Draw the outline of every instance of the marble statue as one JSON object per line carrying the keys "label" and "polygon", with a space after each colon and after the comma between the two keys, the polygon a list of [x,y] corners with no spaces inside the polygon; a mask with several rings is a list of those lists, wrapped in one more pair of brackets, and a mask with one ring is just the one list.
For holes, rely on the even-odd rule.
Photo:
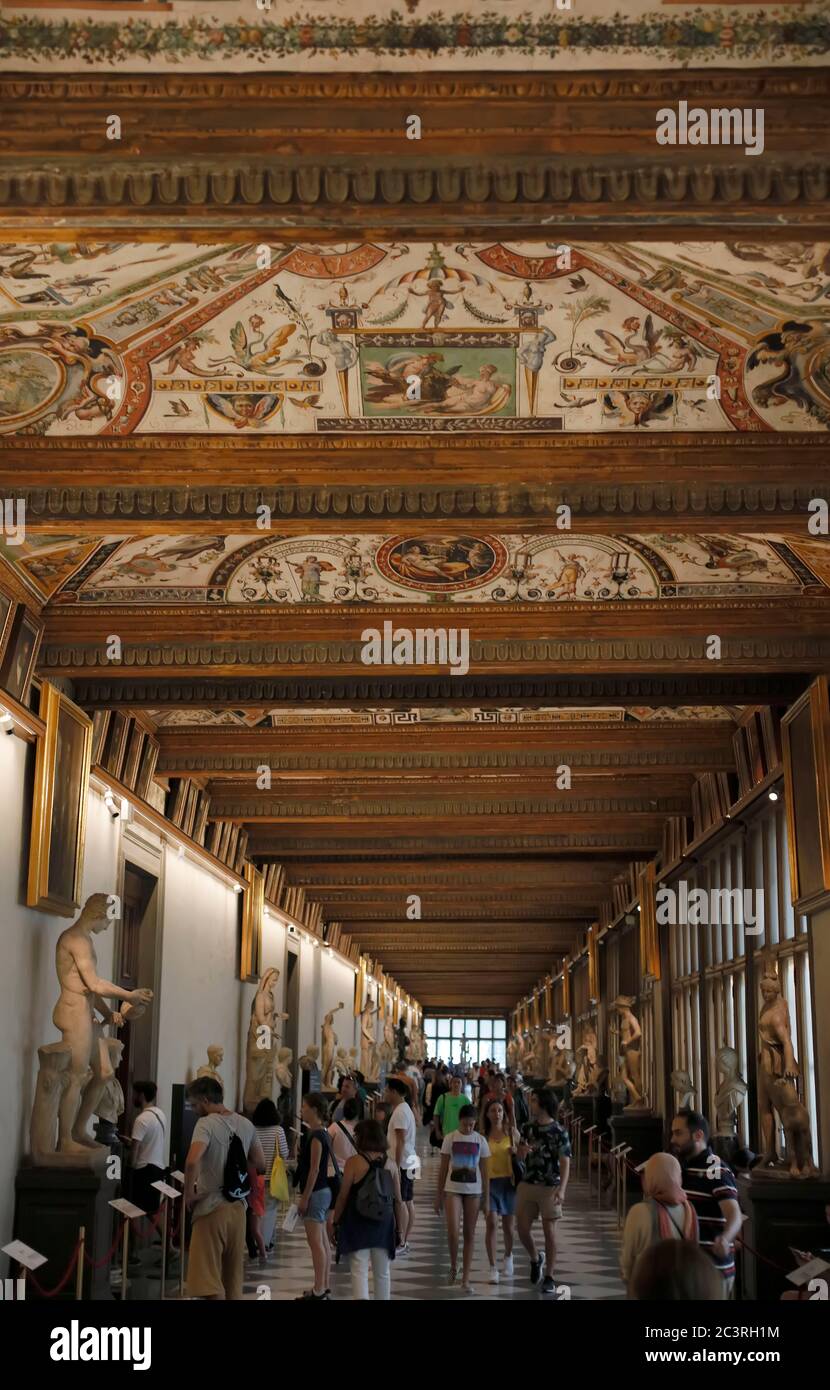
{"label": "marble statue", "polygon": [[407,1034],[404,1018],[402,1016],[395,1031],[396,1061],[396,1066],[401,1069],[405,1067],[407,1058],[406,1055],[411,1040]]}
{"label": "marble statue", "polygon": [[274,1070],[274,1074],[278,1083],[283,1090],[290,1091],[292,1086],[292,1076],[289,1066],[293,1056],[292,1049],[285,1047],[279,1047]]}
{"label": "marble statue", "polygon": [[[139,1004],[149,1004],[153,997],[151,989],[128,990],[99,977],[92,937],[109,927],[108,894],[98,893],[88,898],[76,922],[61,933],[56,944],[56,966],[61,992],[52,1019],[62,1036],[62,1044],[38,1050],[47,1071],[42,1084],[38,1077],[31,1127],[33,1150],[40,1156],[56,1153],[54,1143],[48,1144],[52,1110],[57,1096],[58,1122],[57,1153],[89,1160],[89,1151],[105,1152],[88,1132],[88,1124],[112,1071],[105,1041],[95,1030],[95,1009],[107,1023],[119,1025],[124,1016],[110,1009],[108,998]],[[58,1064],[55,1055],[60,1046],[69,1054],[68,1064]]]}
{"label": "marble statue", "polygon": [[738,1112],[747,1097],[747,1084],[738,1070],[738,1055],[733,1046],[717,1049],[716,1063],[722,1079],[715,1095],[715,1133],[712,1137],[712,1149],[729,1163],[734,1162],[735,1153],[738,1149]]}
{"label": "marble statue", "polygon": [[578,1095],[595,1094],[599,1071],[597,1035],[593,1029],[588,1028],[584,1031],[582,1041],[577,1049],[576,1085],[573,1094]]}
{"label": "marble statue", "polygon": [[513,1034],[508,1041],[506,1052],[508,1070],[512,1072],[519,1069],[519,1041],[517,1035]]}
{"label": "marble statue", "polygon": [[673,1089],[679,1096],[677,1109],[695,1109],[696,1089],[687,1070],[681,1069],[672,1070],[670,1081]]}
{"label": "marble statue", "polygon": [[417,1062],[425,1060],[425,1051],[423,1030],[420,1026],[416,1025],[411,1029],[411,1043],[409,1052],[409,1056],[413,1062]]}
{"label": "marble statue", "polygon": [[391,1066],[395,1055],[395,1042],[394,1031],[391,1016],[385,1015],[382,1027],[382,1039],[378,1048],[378,1056],[381,1063],[385,1064],[387,1068]]}
{"label": "marble statue", "polygon": [[545,1076],[553,1069],[554,1061],[552,1054],[556,1047],[556,1033],[554,1029],[546,1026],[535,1029],[536,1041],[537,1074]]}
{"label": "marble statue", "polygon": [[70,1051],[62,1041],[43,1046],[38,1049],[39,1069],[30,1125],[30,1151],[35,1162],[39,1164],[53,1162],[56,1157],[59,1106],[69,1081]]}
{"label": "marble statue", "polygon": [[619,1016],[618,1035],[620,1063],[619,1079],[625,1087],[629,1097],[629,1103],[625,1109],[644,1109],[647,1105],[642,1087],[642,1060],[641,1056],[642,1032],[640,1025],[632,1011],[635,998],[619,995],[611,1007]]}
{"label": "marble statue", "polygon": [[378,1058],[374,1025],[374,1018],[379,1009],[372,1007],[371,999],[368,995],[360,1016],[360,1024],[361,1038],[360,1049],[361,1061],[360,1068],[366,1079],[373,1082],[378,1080]]}
{"label": "marble statue", "polygon": [[809,1114],[798,1093],[799,1069],[794,1053],[788,1005],[782,995],[776,964],[770,961],[766,968],[760,985],[763,1002],[758,1021],[760,1048],[758,1066],[758,1091],[764,1152],[760,1167],[775,1167],[779,1165],[775,1117],[777,1112],[785,1133],[787,1170],[792,1177],[817,1176],[818,1170],[812,1159]]}
{"label": "marble statue", "polygon": [[197,1069],[196,1078],[210,1077],[218,1081],[224,1090],[224,1082],[218,1070],[224,1059],[224,1050],[222,1046],[213,1044],[208,1046],[207,1051],[208,1063]]}
{"label": "marble statue", "polygon": [[289,1016],[276,1010],[274,995],[280,972],[272,967],[265,971],[260,979],[251,1007],[251,1013],[246,1046],[246,1071],[243,1098],[243,1111],[250,1116],[261,1099],[272,1099],[275,1063],[280,1035],[276,1030],[277,1021],[285,1019]]}
{"label": "marble statue", "polygon": [[554,1048],[550,1069],[547,1079],[547,1085],[559,1086],[571,1080],[576,1072],[576,1063],[572,1049],[566,1048]]}
{"label": "marble statue", "polygon": [[334,1065],[335,1047],[338,1040],[333,1025],[334,1015],[345,1007],[341,1001],[337,1006],[325,1015],[322,1026],[322,1056],[321,1067],[323,1088],[330,1090],[335,1088],[335,1078]]}
{"label": "marble statue", "polygon": [[334,1071],[336,1075],[336,1084],[339,1085],[340,1078],[350,1075],[351,1071],[351,1062],[347,1052],[344,1046],[338,1046],[336,1053],[334,1065]]}
{"label": "marble statue", "polygon": [[304,1054],[298,1059],[298,1063],[302,1071],[310,1071],[319,1065],[318,1060],[320,1052],[320,1048],[315,1044],[311,1044],[307,1048]]}

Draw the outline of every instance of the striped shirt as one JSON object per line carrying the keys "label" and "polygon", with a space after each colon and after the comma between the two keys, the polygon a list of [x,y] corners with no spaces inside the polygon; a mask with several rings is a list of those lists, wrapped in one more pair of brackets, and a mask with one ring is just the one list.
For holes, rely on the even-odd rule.
{"label": "striped shirt", "polygon": [[699,1243],[709,1256],[717,1269],[725,1278],[735,1274],[734,1253],[719,1256],[713,1252],[712,1245],[715,1239],[724,1232],[726,1221],[719,1203],[730,1199],[738,1201],[738,1191],[732,1171],[709,1147],[682,1165],[682,1186],[697,1215],[699,1230]]}
{"label": "striped shirt", "polygon": [[282,1127],[278,1125],[259,1128],[256,1130],[265,1158],[265,1164],[266,1182],[270,1175],[278,1145],[280,1156],[285,1160],[289,1157],[289,1152],[285,1133]]}

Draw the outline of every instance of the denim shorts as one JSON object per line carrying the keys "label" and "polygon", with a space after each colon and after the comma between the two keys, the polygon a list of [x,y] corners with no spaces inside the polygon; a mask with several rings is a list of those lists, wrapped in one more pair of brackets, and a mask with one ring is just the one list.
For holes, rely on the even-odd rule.
{"label": "denim shorts", "polygon": [[510,1178],[504,1177],[490,1180],[489,1189],[489,1212],[504,1216],[511,1216],[515,1214],[516,1198],[516,1190]]}
{"label": "denim shorts", "polygon": [[303,1217],[305,1221],[325,1222],[327,1214],[332,1202],[332,1194],[330,1188],[326,1186],[315,1190],[311,1193],[307,1207]]}

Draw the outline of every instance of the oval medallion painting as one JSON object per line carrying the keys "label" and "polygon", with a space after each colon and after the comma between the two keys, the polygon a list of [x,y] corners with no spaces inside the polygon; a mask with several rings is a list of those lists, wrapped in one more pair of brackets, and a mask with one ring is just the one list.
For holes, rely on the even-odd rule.
{"label": "oval medallion painting", "polygon": [[507,560],[507,550],[494,536],[452,536],[436,534],[409,538],[393,537],[380,547],[375,558],[377,568],[384,577],[412,590],[437,594],[451,593],[476,588],[499,575]]}

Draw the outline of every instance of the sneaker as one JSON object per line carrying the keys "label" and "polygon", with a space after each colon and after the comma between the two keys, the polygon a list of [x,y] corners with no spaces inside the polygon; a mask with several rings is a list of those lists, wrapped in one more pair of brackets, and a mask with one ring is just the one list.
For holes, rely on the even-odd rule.
{"label": "sneaker", "polygon": [[514,1267],[513,1256],[511,1255],[504,1258],[503,1267],[503,1274],[505,1278],[514,1278]]}
{"label": "sneaker", "polygon": [[496,1266],[491,1266],[489,1274],[489,1284],[499,1284],[499,1273]]}
{"label": "sneaker", "polygon": [[311,1290],[307,1290],[296,1298],[295,1301],[323,1301],[329,1299],[329,1291],[327,1290],[322,1293],[318,1294]]}
{"label": "sneaker", "polygon": [[411,1252],[411,1248],[407,1242],[399,1244],[396,1248],[396,1257],[408,1256]]}
{"label": "sneaker", "polygon": [[543,1277],[545,1258],[544,1253],[535,1260],[532,1260],[530,1264],[530,1280],[532,1285],[538,1285]]}
{"label": "sneaker", "polygon": [[542,1282],[541,1291],[543,1295],[555,1295],[556,1291],[556,1287],[554,1279],[550,1274],[544,1277]]}
{"label": "sneaker", "polygon": [[461,1287],[462,1293],[467,1296],[475,1295],[476,1291],[473,1285],[468,1282],[464,1282]]}
{"label": "sneaker", "polygon": [[457,1270],[454,1266],[450,1268],[448,1279],[448,1283],[451,1287],[456,1283],[457,1279]]}

